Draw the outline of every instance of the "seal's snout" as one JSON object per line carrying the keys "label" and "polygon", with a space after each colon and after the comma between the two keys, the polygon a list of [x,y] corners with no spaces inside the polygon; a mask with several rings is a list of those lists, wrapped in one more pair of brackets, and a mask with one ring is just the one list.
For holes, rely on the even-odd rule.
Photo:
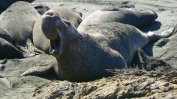
{"label": "seal's snout", "polygon": [[48,11],[43,15],[41,24],[41,28],[44,34],[48,39],[52,40],[56,39],[58,35],[57,26],[58,24],[55,22],[60,19],[60,18],[57,13],[51,10]]}
{"label": "seal's snout", "polygon": [[52,10],[48,10],[43,16],[45,19],[45,17],[48,18],[52,18],[60,16],[58,14],[58,13]]}

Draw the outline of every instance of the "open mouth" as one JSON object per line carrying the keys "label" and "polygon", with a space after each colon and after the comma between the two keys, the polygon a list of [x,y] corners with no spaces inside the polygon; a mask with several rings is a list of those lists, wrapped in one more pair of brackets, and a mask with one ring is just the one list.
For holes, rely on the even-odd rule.
{"label": "open mouth", "polygon": [[61,21],[63,19],[60,19],[59,15],[55,12],[51,10],[50,12],[50,10],[48,11],[43,15],[41,28],[43,32],[46,37],[46,38],[50,40],[50,45],[49,52],[52,56],[56,57],[60,56],[60,52],[61,54],[63,47],[62,49],[63,44],[61,43],[62,39],[61,40],[62,35],[61,37],[62,33],[62,27],[63,25]]}
{"label": "open mouth", "polygon": [[54,40],[50,40],[50,47],[49,51],[51,55],[55,56],[58,55],[60,47],[60,44],[61,40],[59,36],[55,39]]}

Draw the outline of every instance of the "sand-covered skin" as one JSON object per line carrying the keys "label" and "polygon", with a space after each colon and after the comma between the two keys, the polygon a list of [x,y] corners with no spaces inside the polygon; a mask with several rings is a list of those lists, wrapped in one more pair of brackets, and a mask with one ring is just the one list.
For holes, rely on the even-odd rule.
{"label": "sand-covered skin", "polygon": [[[130,97],[135,98],[139,97],[147,98],[151,98],[153,97],[157,99],[161,98],[165,98],[167,99],[172,98],[177,98],[177,75],[176,71],[170,72],[172,71],[154,73],[154,76],[147,76],[148,72],[139,76],[118,76],[107,78],[102,79],[90,82],[76,83],[65,81],[61,81],[55,74],[51,74],[44,76],[39,77],[37,76],[26,76],[22,77],[20,76],[23,72],[31,67],[36,66],[44,66],[56,60],[52,56],[46,55],[39,55],[34,57],[23,59],[16,59],[0,60],[0,97],[3,99],[27,99],[40,97],[39,99],[46,97],[56,97],[66,99],[64,98],[73,99],[83,98],[87,99],[92,97],[93,99],[97,98],[102,99],[109,99]],[[114,0],[37,0],[32,3],[35,4],[45,4],[51,7],[57,5],[61,5],[82,12],[83,16],[83,19],[92,13],[102,8],[110,6],[115,6],[123,8],[146,9],[152,9],[157,12],[158,18],[152,26],[148,28],[142,29],[142,31],[147,32],[149,31],[160,32],[176,25],[177,23],[177,4],[176,0]],[[177,46],[177,35],[175,32],[171,37],[162,39],[155,43],[151,43],[147,45],[144,49],[147,54],[161,60],[173,68],[177,68]]]}

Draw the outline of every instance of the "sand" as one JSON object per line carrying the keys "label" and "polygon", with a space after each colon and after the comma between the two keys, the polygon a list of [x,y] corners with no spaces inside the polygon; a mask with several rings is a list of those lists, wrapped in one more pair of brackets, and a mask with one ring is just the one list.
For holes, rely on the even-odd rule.
{"label": "sand", "polygon": [[[8,59],[0,60],[0,95],[1,99],[28,99],[32,98],[37,99],[47,98],[52,99],[52,98],[65,99],[77,99],[82,98],[89,99],[87,98],[97,99],[134,98],[154,98],[158,99],[161,98],[172,99],[177,98],[177,72],[172,70],[171,69],[165,72],[163,71],[158,71],[158,68],[155,69],[159,72],[152,73],[149,77],[149,73],[146,72],[140,75],[118,75],[113,77],[105,78],[89,82],[78,83],[65,81],[61,81],[55,74],[51,74],[44,76],[27,76],[21,77],[20,75],[26,70],[31,67],[36,66],[45,66],[56,60],[52,56],[44,54],[42,55],[38,55],[30,58],[20,59]],[[111,6],[115,6],[123,8],[144,9],[152,9],[157,12],[158,18],[152,26],[147,28],[141,29],[144,32],[153,31],[158,33],[171,27],[177,25],[177,4],[176,0],[114,0],[36,0],[31,4],[44,4],[50,7],[57,5],[65,6],[72,9],[82,12],[83,16],[82,18],[85,19],[86,17],[99,9]],[[177,35],[175,32],[171,37],[162,39],[154,43],[148,44],[143,50],[148,56],[148,58],[151,57],[147,63],[149,65],[155,64],[155,62],[159,62],[158,66],[163,66],[161,65],[172,67],[177,70],[177,46]],[[140,60],[140,62],[145,61],[146,63],[146,60]],[[141,54],[138,55],[141,57]]]}

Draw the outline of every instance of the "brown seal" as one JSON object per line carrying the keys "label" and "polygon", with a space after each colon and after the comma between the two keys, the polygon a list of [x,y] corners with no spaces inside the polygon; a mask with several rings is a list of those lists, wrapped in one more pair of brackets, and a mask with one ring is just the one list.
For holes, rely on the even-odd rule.
{"label": "brown seal", "polygon": [[57,63],[54,63],[48,66],[38,67],[34,67],[26,71],[21,75],[36,74],[34,75],[47,73],[52,67],[60,78],[72,81],[84,81],[91,80],[103,77],[109,76],[112,74],[108,72],[107,73],[106,69],[113,69],[118,68],[116,69],[124,68],[132,64],[132,61],[135,53],[138,49],[144,47],[148,42],[155,41],[161,38],[170,36],[172,34],[173,28],[170,29],[158,34],[151,32],[147,34],[141,32],[140,30],[133,26],[119,23],[117,22],[113,22],[95,25],[96,26],[90,26],[86,27],[86,31],[82,32],[77,31],[74,26],[72,26],[70,22],[62,19],[55,11],[49,10],[42,17],[42,30],[46,38],[50,40],[50,54],[56,58]]}

